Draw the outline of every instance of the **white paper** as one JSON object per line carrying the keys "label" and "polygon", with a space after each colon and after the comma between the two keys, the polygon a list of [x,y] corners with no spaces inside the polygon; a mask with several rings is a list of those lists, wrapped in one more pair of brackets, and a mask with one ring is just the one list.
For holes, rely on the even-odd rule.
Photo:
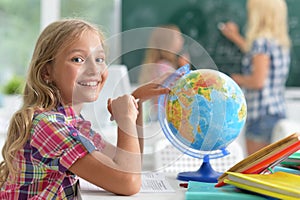
{"label": "white paper", "polygon": [[[140,193],[148,193],[167,192],[175,192],[175,190],[173,189],[163,173],[145,173],[143,174],[142,175],[142,184],[141,188]],[[86,191],[103,191],[105,190],[101,188],[96,186],[93,184],[85,180],[80,178],[80,189]]]}
{"label": "white paper", "polygon": [[140,192],[150,192],[148,193],[155,192],[175,192],[175,190],[173,189],[163,173],[145,173],[143,174],[142,175],[142,184]]}

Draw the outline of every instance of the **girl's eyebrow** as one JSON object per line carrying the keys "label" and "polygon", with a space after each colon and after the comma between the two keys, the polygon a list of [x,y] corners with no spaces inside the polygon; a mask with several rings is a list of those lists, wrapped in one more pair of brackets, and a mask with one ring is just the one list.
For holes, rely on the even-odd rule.
{"label": "girl's eyebrow", "polygon": [[73,49],[69,51],[69,54],[77,52],[86,53],[86,51],[81,49]]}
{"label": "girl's eyebrow", "polygon": [[[86,53],[86,51],[82,49],[72,49],[69,53],[79,52]],[[102,49],[98,49],[96,48],[92,51],[94,52],[101,53],[105,54],[105,51]]]}
{"label": "girl's eyebrow", "polygon": [[93,52],[101,53],[105,54],[105,51],[102,49],[98,49],[96,48]]}

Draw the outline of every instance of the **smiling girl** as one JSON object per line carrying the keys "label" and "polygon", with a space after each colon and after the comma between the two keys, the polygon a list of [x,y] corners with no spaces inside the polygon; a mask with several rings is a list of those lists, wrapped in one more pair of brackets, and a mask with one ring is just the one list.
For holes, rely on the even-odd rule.
{"label": "smiling girl", "polygon": [[[108,108],[118,127],[118,140],[116,146],[104,141],[100,135],[91,129],[91,124],[82,117],[80,113],[84,102],[92,102],[96,100],[108,76],[107,67],[105,61],[104,40],[103,35],[95,26],[85,21],[77,19],[66,19],[51,23],[43,32],[38,39],[33,53],[23,97],[23,105],[14,115],[10,123],[7,139],[2,151],[4,161],[0,163],[0,199],[76,199],[77,193],[78,176],[96,185],[116,194],[131,195],[139,191],[141,184],[141,157],[143,149],[142,131],[139,127],[142,123],[141,118],[142,108],[141,104],[146,100],[156,95],[169,93],[169,89],[160,87],[159,83],[148,83],[138,88],[130,95],[125,95],[108,101]],[[134,99],[140,99],[138,105]]]}

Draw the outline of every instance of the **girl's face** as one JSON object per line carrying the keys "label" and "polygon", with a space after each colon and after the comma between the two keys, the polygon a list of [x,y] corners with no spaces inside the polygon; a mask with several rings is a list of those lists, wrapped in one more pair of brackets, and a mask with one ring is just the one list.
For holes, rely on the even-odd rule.
{"label": "girl's face", "polygon": [[48,70],[51,80],[58,88],[64,104],[75,104],[87,102],[91,102],[97,100],[99,94],[107,78],[107,67],[105,61],[105,55],[100,38],[97,34],[91,31],[88,31],[81,36],[74,44],[67,48],[56,56],[52,65],[48,67]]}
{"label": "girl's face", "polygon": [[174,36],[173,44],[173,48],[172,50],[177,53],[178,53],[182,50],[184,43],[184,39],[180,32],[177,33],[177,31]]}

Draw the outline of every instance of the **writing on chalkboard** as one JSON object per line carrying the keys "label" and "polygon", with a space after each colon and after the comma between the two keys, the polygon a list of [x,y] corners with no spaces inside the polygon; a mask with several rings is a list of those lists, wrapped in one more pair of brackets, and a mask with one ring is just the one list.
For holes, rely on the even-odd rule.
{"label": "writing on chalkboard", "polygon": [[[173,23],[179,26],[184,35],[192,39],[186,41],[186,47],[190,54],[192,63],[196,68],[207,67],[202,61],[203,57],[199,56],[199,52],[194,49],[193,42],[195,41],[205,49],[219,70],[227,74],[236,72],[240,72],[240,65],[242,56],[242,52],[231,42],[226,39],[220,32],[219,28],[221,28],[223,22],[231,20],[238,24],[243,35],[246,25],[246,0],[195,0],[179,1],[167,0],[163,1],[159,0],[153,0],[149,1],[143,0],[124,0],[122,3],[122,31],[125,31],[137,28],[146,27],[155,27],[160,25]],[[289,12],[289,31],[292,41],[290,74],[287,83],[288,86],[300,86],[300,79],[296,78],[300,76],[300,22],[300,14],[297,9],[300,7],[300,0],[286,0]],[[128,52],[122,56],[122,64],[124,64],[130,69],[134,68],[142,63],[144,52],[143,48]],[[137,78],[136,74],[130,76],[131,81],[136,82]],[[128,48],[129,43],[122,41],[122,48]]]}

